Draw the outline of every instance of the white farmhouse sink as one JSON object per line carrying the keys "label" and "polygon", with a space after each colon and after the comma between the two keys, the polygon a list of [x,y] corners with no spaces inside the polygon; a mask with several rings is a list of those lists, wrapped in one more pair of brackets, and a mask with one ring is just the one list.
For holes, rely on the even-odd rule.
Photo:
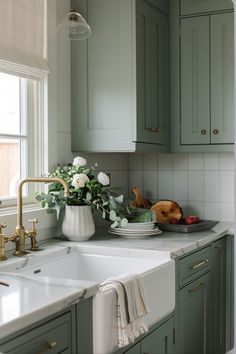
{"label": "white farmhouse sink", "polygon": [[[98,247],[82,245],[75,245],[70,248],[70,252],[66,255],[45,261],[37,265],[31,266],[29,261],[28,266],[20,270],[20,273],[38,276],[48,276],[56,278],[74,279],[101,282],[110,277],[114,277],[124,273],[136,273],[140,275],[147,293],[148,303],[150,311],[145,320],[146,324],[150,326],[162,319],[173,311],[175,306],[175,268],[174,261],[170,259],[169,255],[165,253],[145,250],[115,248],[102,246]],[[116,309],[116,304],[117,300],[115,292],[112,290],[108,292],[98,292],[93,299],[93,328],[94,354],[100,354],[110,353],[117,348]]]}

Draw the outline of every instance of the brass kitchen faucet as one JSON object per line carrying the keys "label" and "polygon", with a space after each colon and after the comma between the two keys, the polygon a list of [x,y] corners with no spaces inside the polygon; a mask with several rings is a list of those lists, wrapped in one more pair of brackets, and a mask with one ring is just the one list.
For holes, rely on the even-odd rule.
{"label": "brass kitchen faucet", "polygon": [[22,191],[24,183],[35,182],[44,182],[46,183],[57,182],[62,184],[64,188],[64,194],[66,198],[69,194],[69,188],[67,183],[62,178],[54,177],[50,178],[44,177],[38,177],[34,178],[27,178],[20,181],[18,186],[17,197],[17,225],[13,234],[7,237],[1,230],[6,227],[6,223],[0,224],[0,261],[6,260],[7,258],[5,255],[5,244],[10,241],[15,242],[16,246],[16,250],[13,254],[17,256],[22,256],[26,254],[25,247],[25,239],[30,236],[31,240],[31,251],[36,251],[40,249],[37,244],[36,237],[37,233],[35,225],[39,221],[36,219],[30,219],[29,221],[32,225],[29,230],[25,230],[22,219],[23,212],[22,209],[23,205],[22,198]]}

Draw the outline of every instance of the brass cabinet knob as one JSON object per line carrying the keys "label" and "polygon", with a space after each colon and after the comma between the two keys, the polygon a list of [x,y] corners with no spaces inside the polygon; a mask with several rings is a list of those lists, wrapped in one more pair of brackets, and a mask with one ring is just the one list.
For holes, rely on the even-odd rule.
{"label": "brass cabinet knob", "polygon": [[49,350],[57,346],[57,343],[54,341],[49,341],[45,343],[45,345],[42,349],[35,353],[36,354],[42,354],[48,352],[49,352]]}
{"label": "brass cabinet knob", "polygon": [[159,133],[160,132],[160,128],[159,127],[153,128],[155,127],[151,128],[148,128],[148,131],[154,133]]}
{"label": "brass cabinet knob", "polygon": [[219,135],[219,130],[218,129],[214,129],[213,132],[213,134],[217,135],[218,133]]}
{"label": "brass cabinet knob", "polygon": [[202,131],[201,129],[201,134],[203,135],[207,135],[205,134],[207,133],[205,129],[203,129]]}

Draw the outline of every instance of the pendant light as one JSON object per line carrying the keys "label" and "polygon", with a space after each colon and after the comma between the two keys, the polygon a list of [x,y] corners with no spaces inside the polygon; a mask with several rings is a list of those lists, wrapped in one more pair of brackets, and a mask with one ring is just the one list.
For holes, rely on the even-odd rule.
{"label": "pendant light", "polygon": [[91,36],[91,31],[90,27],[86,21],[80,13],[73,9],[66,15],[62,23],[59,27],[59,29],[62,33],[64,37],[65,38],[69,40],[82,40],[86,39]]}

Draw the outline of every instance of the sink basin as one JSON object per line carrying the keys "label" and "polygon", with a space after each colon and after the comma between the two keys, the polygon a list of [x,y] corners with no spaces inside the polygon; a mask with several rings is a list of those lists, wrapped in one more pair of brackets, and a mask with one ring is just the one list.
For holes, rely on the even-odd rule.
{"label": "sink basin", "polygon": [[[56,258],[45,260],[38,264],[30,265],[30,259],[27,263],[27,265],[16,271],[25,274],[39,276],[47,276],[55,278],[60,278],[101,282],[110,277],[114,277],[124,273],[134,273],[139,274],[143,281],[144,286],[146,290],[150,313],[146,315],[145,322],[149,327],[169,314],[173,312],[175,305],[175,266],[169,255],[165,253],[146,250],[117,248],[100,246],[98,247],[86,245],[75,245],[69,248],[69,252]],[[116,307],[117,298],[115,292],[112,290],[108,292],[98,292],[93,298],[93,336],[94,354],[100,354],[110,353],[117,349]]]}

